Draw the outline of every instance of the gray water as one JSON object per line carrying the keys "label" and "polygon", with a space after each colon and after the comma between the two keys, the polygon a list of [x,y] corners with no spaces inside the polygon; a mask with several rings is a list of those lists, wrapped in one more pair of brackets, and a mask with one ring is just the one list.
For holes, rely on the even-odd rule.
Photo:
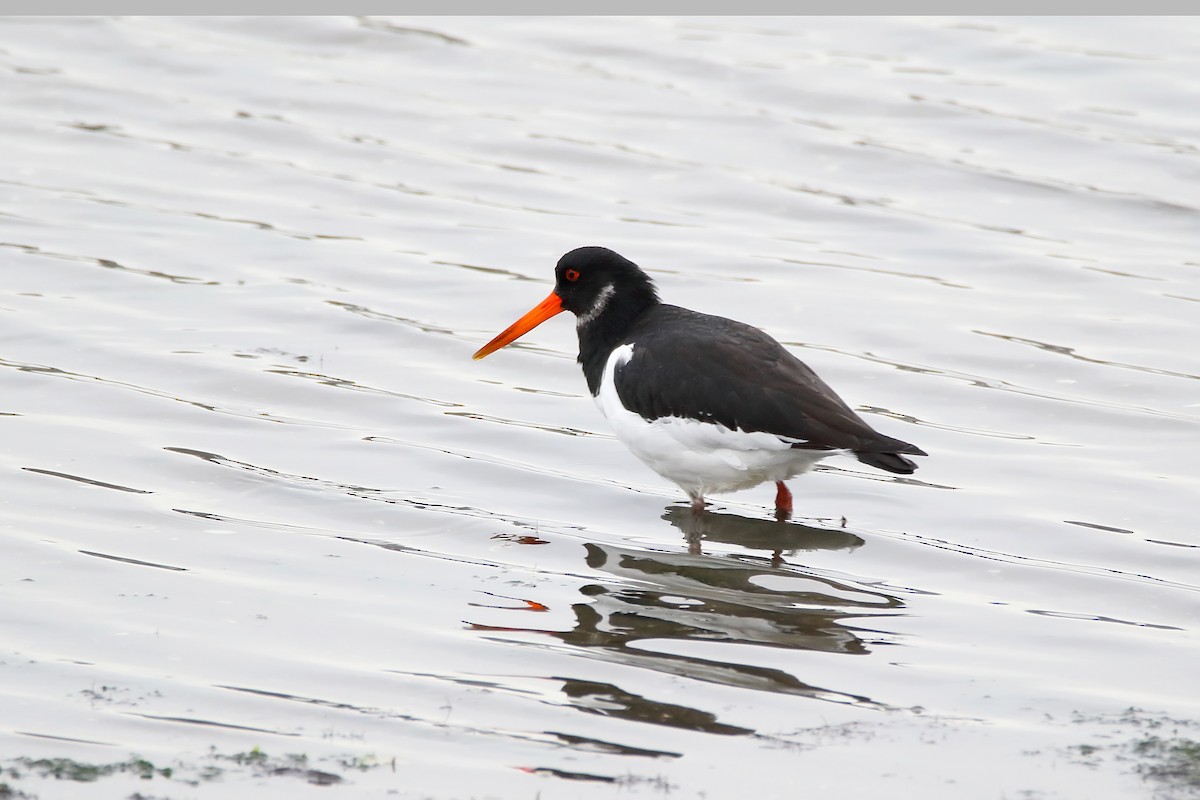
{"label": "gray water", "polygon": [[[0,782],[26,797],[289,798],[301,797],[572,798],[676,797],[1155,798],[1200,796],[1200,556],[1195,449],[1200,442],[1200,21],[1194,18],[424,18],[7,18],[0,22],[0,470]],[[683,494],[641,465],[613,438],[584,388],[570,318],[561,316],[480,363],[470,353],[546,295],[558,255],[587,243],[612,247],[650,270],[667,301],[753,323],[789,345],[876,427],[930,452],[913,477],[891,476],[838,457],[794,483],[796,519],[774,522],[771,486],[716,499],[705,519],[690,517]]]}

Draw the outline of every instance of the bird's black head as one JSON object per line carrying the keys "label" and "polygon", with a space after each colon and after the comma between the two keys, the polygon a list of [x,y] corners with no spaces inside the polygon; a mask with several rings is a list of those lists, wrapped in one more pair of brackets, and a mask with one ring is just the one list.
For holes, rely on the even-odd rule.
{"label": "bird's black head", "polygon": [[581,351],[581,360],[588,354],[608,351],[628,327],[644,312],[659,302],[656,291],[651,280],[637,265],[614,252],[602,247],[584,247],[573,250],[562,257],[556,267],[556,284],[554,290],[540,303],[477,351],[473,358],[480,359],[514,341],[546,320],[564,311],[570,311],[576,315]]}
{"label": "bird's black head", "polygon": [[575,314],[581,325],[595,319],[610,307],[623,310],[622,316],[634,317],[647,307],[658,303],[658,296],[652,281],[637,265],[610,249],[596,246],[576,248],[561,257],[555,269],[556,282],[554,292],[561,299],[562,308]]}

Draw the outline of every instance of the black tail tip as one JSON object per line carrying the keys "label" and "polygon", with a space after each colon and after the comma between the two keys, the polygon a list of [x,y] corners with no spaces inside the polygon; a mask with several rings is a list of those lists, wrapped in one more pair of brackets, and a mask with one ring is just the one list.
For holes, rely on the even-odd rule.
{"label": "black tail tip", "polygon": [[886,471],[898,474],[911,474],[919,467],[915,462],[896,453],[856,453],[858,460],[863,463]]}

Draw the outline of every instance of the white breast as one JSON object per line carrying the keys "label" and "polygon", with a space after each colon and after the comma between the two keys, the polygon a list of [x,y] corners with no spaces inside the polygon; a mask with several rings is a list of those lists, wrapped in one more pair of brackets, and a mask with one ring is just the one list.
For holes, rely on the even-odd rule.
{"label": "white breast", "polygon": [[678,485],[692,498],[749,488],[768,481],[783,481],[809,470],[818,461],[839,451],[791,449],[791,441],[772,434],[731,429],[720,424],[681,417],[664,417],[650,421],[624,408],[617,393],[614,378],[617,367],[629,362],[635,347],[627,344],[614,349],[607,361],[595,401],[609,421],[618,439],[655,472]]}

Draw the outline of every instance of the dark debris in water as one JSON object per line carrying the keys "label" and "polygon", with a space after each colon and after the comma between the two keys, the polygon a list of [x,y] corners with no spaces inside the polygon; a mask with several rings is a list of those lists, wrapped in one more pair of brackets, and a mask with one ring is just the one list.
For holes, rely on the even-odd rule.
{"label": "dark debris in water", "polygon": [[[316,768],[305,754],[270,755],[256,747],[248,751],[229,754],[218,753],[214,747],[203,759],[195,763],[187,763],[181,760],[170,766],[159,766],[135,755],[126,760],[108,763],[88,763],[67,758],[47,758],[19,757],[0,761],[0,800],[38,800],[38,795],[16,788],[16,781],[35,779],[83,782],[89,783],[120,774],[132,775],[147,781],[158,779],[194,786],[223,778],[227,772],[241,771],[257,778],[283,777],[300,779],[312,785],[327,786],[345,783],[346,779],[332,770]],[[384,765],[372,759],[353,756],[334,759],[339,770],[363,772]],[[153,800],[154,795],[136,793],[128,800]]]}
{"label": "dark debris in water", "polygon": [[157,768],[150,762],[141,758],[133,757],[125,761],[106,764],[89,764],[66,758],[43,758],[37,759],[22,757],[13,760],[17,766],[8,770],[14,778],[20,777],[20,768],[44,778],[48,777],[60,780],[70,780],[80,782],[94,782],[100,778],[122,773],[129,773],[144,779],[151,779],[155,777],[171,778],[173,771],[171,767]]}
{"label": "dark debris in water", "polygon": [[302,778],[313,785],[334,785],[343,781],[342,777],[333,773],[309,767],[307,756],[302,754],[288,754],[278,758],[269,756],[257,747],[250,751],[231,755],[221,755],[213,752],[213,759],[230,761],[240,766],[250,766],[255,777],[267,777],[286,776]]}
{"label": "dark debris in water", "polygon": [[1184,800],[1200,797],[1200,724],[1192,720],[1179,720],[1130,707],[1120,714],[1090,717],[1077,715],[1073,722],[1084,724],[1103,724],[1118,727],[1116,736],[1125,739],[1116,744],[1102,744],[1084,743],[1067,748],[1075,761],[1098,768],[1103,761],[1110,760],[1130,764],[1133,771],[1153,786],[1153,797],[1157,800]]}
{"label": "dark debris in water", "polygon": [[630,773],[613,776],[567,770],[551,767],[519,767],[521,771],[535,775],[545,775],[568,781],[600,783],[611,784],[625,788],[642,785],[662,794],[669,794],[678,787],[670,782],[665,776],[659,775],[650,777],[637,775]]}
{"label": "dark debris in water", "polygon": [[1186,792],[1187,796],[1200,797],[1200,741],[1184,738],[1167,739],[1152,735],[1132,743],[1132,749],[1135,755],[1144,761],[1137,768],[1138,773],[1147,778]]}

